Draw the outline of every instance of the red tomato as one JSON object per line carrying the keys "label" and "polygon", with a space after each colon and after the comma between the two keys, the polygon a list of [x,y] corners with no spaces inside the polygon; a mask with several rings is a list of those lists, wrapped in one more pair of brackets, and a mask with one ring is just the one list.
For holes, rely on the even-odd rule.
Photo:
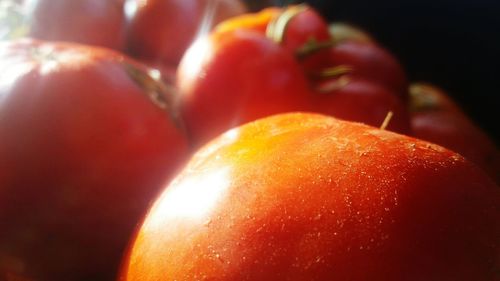
{"label": "red tomato", "polygon": [[39,280],[110,280],[115,273],[123,249],[138,220],[158,190],[187,155],[188,150],[186,138],[168,111],[169,99],[160,84],[141,66],[117,53],[108,50],[71,44],[48,43],[27,40],[0,44],[0,51],[0,131],[0,166],[5,176],[0,177],[0,280],[5,272]]}
{"label": "red tomato", "polygon": [[242,280],[335,281],[339,280],[362,281],[370,280],[377,281],[490,281],[497,280],[500,228],[500,189],[476,167],[457,154],[430,143],[363,125],[312,114],[285,114],[260,120],[230,131],[197,152],[186,167],[159,197],[146,217],[125,260],[120,280],[203,280],[226,281]]}
{"label": "red tomato", "polygon": [[411,84],[410,91],[410,104],[412,111],[411,122],[413,134],[416,137],[439,144],[455,151],[461,154],[484,169],[493,179],[500,183],[500,152],[489,136],[473,123],[452,99],[442,90],[429,84],[421,83]]}
{"label": "red tomato", "polygon": [[389,112],[393,114],[388,124],[387,129],[393,131],[406,134],[410,134],[410,122],[405,103],[400,100],[395,93],[373,82],[349,75],[344,75],[321,84],[316,92],[314,96],[314,104],[312,111],[329,115],[346,120],[359,122],[378,127],[382,125]]}
{"label": "red tomato", "polygon": [[407,101],[408,83],[405,72],[396,58],[382,47],[370,43],[350,42],[344,42],[332,47],[330,57],[332,65],[349,65],[352,69],[351,74],[366,78],[378,83],[397,93],[403,100]]}
{"label": "red tomato", "polygon": [[216,26],[215,32],[225,32],[243,29],[255,31],[264,35],[291,52],[299,61],[314,54],[314,61],[318,60],[322,63],[329,60],[329,47],[333,44],[333,40],[330,34],[328,25],[319,13],[305,4],[299,5],[292,5],[285,8],[270,7],[257,13],[246,14],[228,19]]}
{"label": "red tomato", "polygon": [[289,50],[294,53],[300,52],[300,50],[306,44],[310,43],[331,42],[331,36],[329,32],[327,22],[313,9],[306,5],[295,5],[283,10],[281,14],[278,17],[274,18],[267,30],[267,35],[274,40],[282,45]]}
{"label": "red tomato", "polygon": [[241,1],[237,0],[130,0],[136,7],[136,11],[132,16],[129,25],[127,37],[127,47],[130,54],[136,57],[176,65],[178,64],[185,51],[194,40],[199,33],[207,32],[217,23],[227,18],[244,13],[246,9]]}
{"label": "red tomato", "polygon": [[332,68],[340,66],[349,67],[351,75],[370,80],[385,87],[399,96],[403,101],[407,101],[408,84],[405,71],[395,57],[383,48],[373,43],[364,43],[356,41],[343,41],[330,48],[330,55],[325,59],[325,54],[313,55],[303,62],[305,68],[314,79],[322,78],[324,72]]}
{"label": "red tomato", "polygon": [[216,26],[215,31],[222,32],[233,31],[239,29],[253,30],[265,35],[277,43],[289,50],[294,54],[301,56],[304,48],[316,48],[319,43],[330,43],[332,39],[326,22],[318,12],[304,4],[300,5],[292,5],[285,8],[271,7],[263,10],[257,13],[245,14],[240,16],[227,19]]}
{"label": "red tomato", "polygon": [[179,67],[178,80],[179,95],[177,102],[182,116],[186,123],[188,131],[196,144],[201,144],[234,126],[272,114],[308,108],[309,101],[307,81],[293,55],[270,40],[258,33],[246,30],[237,30],[226,32],[217,32],[197,42],[188,50]]}
{"label": "red tomato", "polygon": [[125,18],[123,10],[124,8],[124,0],[26,0],[25,4],[29,10],[30,24],[30,28],[29,35],[33,38],[56,41],[68,41],[100,46],[106,47],[118,50],[123,49],[124,41],[124,30]]}

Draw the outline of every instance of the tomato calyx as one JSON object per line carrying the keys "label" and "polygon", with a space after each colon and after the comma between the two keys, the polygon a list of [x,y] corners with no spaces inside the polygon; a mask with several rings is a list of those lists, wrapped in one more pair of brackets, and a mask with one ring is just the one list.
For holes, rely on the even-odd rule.
{"label": "tomato calyx", "polygon": [[435,111],[440,109],[439,100],[433,95],[426,94],[426,90],[425,87],[415,84],[414,85],[410,85],[409,89],[409,93],[411,100],[409,107],[410,112],[418,112],[431,111]]}
{"label": "tomato calyx", "polygon": [[284,41],[287,28],[292,19],[301,13],[309,9],[309,6],[305,4],[301,4],[299,5],[291,6],[286,9],[282,12],[276,17],[271,20],[267,27],[266,32],[266,36],[275,42],[280,44]]}
{"label": "tomato calyx", "polygon": [[127,74],[149,99],[155,106],[168,113],[170,118],[178,129],[184,130],[184,126],[179,116],[174,111],[173,100],[173,96],[175,96],[176,89],[161,79],[161,73],[155,69],[144,70],[132,64],[126,62],[122,62],[124,69]]}
{"label": "tomato calyx", "polygon": [[319,72],[310,73],[309,75],[316,79],[323,80],[327,79],[329,81],[322,83],[318,84],[315,89],[317,93],[324,94],[329,94],[332,92],[339,90],[348,85],[351,81],[349,74],[351,74],[353,70],[351,66],[345,65],[340,65],[338,66],[330,67],[324,69]]}
{"label": "tomato calyx", "polygon": [[318,78],[335,78],[344,75],[352,73],[354,69],[351,66],[347,65],[337,65],[339,66],[330,67],[323,69],[316,73],[312,74]]}
{"label": "tomato calyx", "polygon": [[301,60],[319,51],[333,47],[337,43],[333,40],[319,42],[313,37],[310,38],[310,39],[295,51],[295,54],[298,59]]}
{"label": "tomato calyx", "polygon": [[166,96],[166,93],[170,93],[174,91],[173,88],[162,81],[157,70],[152,69],[148,71],[144,71],[133,65],[128,63],[123,63],[124,68],[129,77],[141,88],[144,90],[152,102],[157,106],[163,110],[166,110],[171,107],[169,100]]}
{"label": "tomato calyx", "polygon": [[[283,10],[268,23],[265,33],[266,37],[278,44],[284,45],[286,40],[287,32],[293,19],[305,12],[312,9],[306,4],[296,5],[290,6]],[[313,33],[302,46],[297,47],[294,52],[297,58],[300,60],[313,54],[321,50],[330,48],[336,43],[333,39],[317,41],[318,40]]]}
{"label": "tomato calyx", "polygon": [[327,82],[320,85],[315,89],[317,93],[322,94],[330,94],[335,91],[337,91],[343,88],[348,85],[351,81],[350,77],[346,75],[341,75],[341,76],[337,78]]}
{"label": "tomato calyx", "polygon": [[335,23],[330,23],[329,27],[329,31],[332,36],[335,40],[337,44],[347,42],[370,43],[374,44],[377,42],[370,35],[359,27],[356,26],[349,23],[343,22],[333,22]]}

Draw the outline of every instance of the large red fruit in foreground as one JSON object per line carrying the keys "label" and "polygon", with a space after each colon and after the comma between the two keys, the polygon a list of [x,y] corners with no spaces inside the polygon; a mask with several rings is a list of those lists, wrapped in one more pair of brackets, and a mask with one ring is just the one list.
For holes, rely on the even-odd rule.
{"label": "large red fruit in foreground", "polygon": [[164,192],[151,209],[135,239],[123,269],[121,280],[209,280],[228,281],[240,280],[335,281],[339,280],[362,281],[490,281],[497,280],[500,230],[500,189],[476,167],[457,154],[426,142],[355,123],[346,122],[319,115],[301,114],[286,114],[259,120],[228,132],[199,151],[184,170]]}
{"label": "large red fruit in foreground", "polygon": [[36,280],[109,280],[115,272],[123,250],[136,224],[147,208],[148,203],[187,154],[187,144],[184,135],[176,126],[168,111],[168,99],[159,84],[139,65],[112,51],[69,44],[46,43],[29,40],[0,44],[0,193],[0,280],[7,275],[31,276]]}

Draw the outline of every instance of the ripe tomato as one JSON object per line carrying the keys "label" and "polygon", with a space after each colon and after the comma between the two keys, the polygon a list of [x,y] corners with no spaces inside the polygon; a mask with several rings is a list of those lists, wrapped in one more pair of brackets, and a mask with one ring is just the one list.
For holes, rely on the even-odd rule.
{"label": "ripe tomato", "polygon": [[406,104],[401,101],[395,93],[373,82],[350,75],[345,75],[329,80],[320,84],[315,92],[313,100],[314,104],[312,111],[329,115],[346,120],[359,122],[377,127],[381,126],[389,112],[393,114],[387,126],[388,130],[400,133],[410,134],[410,122],[408,113],[406,108]]}
{"label": "ripe tomato", "polygon": [[500,189],[476,167],[457,154],[430,143],[363,125],[312,114],[285,114],[260,120],[230,131],[197,152],[185,168],[163,192],[147,215],[131,247],[122,269],[121,280],[210,280],[225,281],[242,280],[389,281],[492,281],[498,268],[497,260],[500,247]]}
{"label": "ripe tomato", "polygon": [[326,21],[318,12],[306,5],[300,5],[289,6],[285,9],[276,17],[270,22],[266,31],[268,36],[285,47],[287,49],[294,53],[300,52],[302,47],[303,49],[307,43],[317,44],[321,42],[325,42],[329,43],[331,40],[331,36],[328,29],[328,25]]}
{"label": "ripe tomato", "polygon": [[330,58],[333,65],[349,65],[353,69],[352,74],[357,75],[381,84],[391,90],[395,91],[403,100],[407,101],[408,83],[405,72],[401,65],[395,57],[382,47],[373,44],[356,42],[345,42],[337,45],[331,49],[331,54]]}
{"label": "ripe tomato", "polygon": [[416,83],[411,85],[410,90],[410,106],[412,111],[411,122],[413,136],[442,145],[461,154],[484,169],[497,183],[500,183],[500,152],[494,143],[485,132],[475,125],[453,100],[443,90],[429,84],[423,83]]}
{"label": "ripe tomato", "polygon": [[354,41],[343,41],[330,48],[330,54],[326,60],[324,54],[319,57],[314,56],[310,57],[304,63],[306,69],[313,74],[320,73],[322,69],[327,69],[339,66],[348,66],[351,70],[349,74],[370,80],[383,86],[397,95],[404,101],[407,102],[408,83],[404,69],[393,55],[383,48],[373,43],[365,43]]}
{"label": "ripe tomato", "polygon": [[326,22],[319,13],[312,8],[304,4],[300,5],[292,5],[285,8],[271,7],[263,10],[257,13],[246,14],[228,19],[216,26],[215,31],[227,32],[240,29],[253,30],[265,35],[291,52],[300,56],[305,51],[304,48],[316,48],[319,43],[330,43],[332,39]]}
{"label": "ripe tomato", "polygon": [[188,51],[180,64],[177,77],[180,96],[177,97],[177,104],[191,137],[196,144],[202,144],[221,133],[237,125],[276,113],[298,110],[309,108],[308,84],[299,65],[290,53],[264,36],[256,32],[245,30],[236,30],[225,32],[216,32],[194,44]]}
{"label": "ripe tomato", "polygon": [[131,0],[131,3],[135,5],[136,9],[135,13],[131,17],[127,34],[127,45],[128,53],[135,57],[144,59],[153,60],[163,63],[177,65],[186,50],[200,32],[206,32],[210,31],[211,27],[224,19],[240,14],[244,13],[246,9],[242,2],[238,0]]}
{"label": "ripe tomato", "polygon": [[168,94],[142,66],[112,51],[72,44],[53,43],[26,40],[0,44],[0,123],[0,236],[0,280],[5,272],[38,280],[110,280],[115,273],[123,249],[138,220],[159,188],[178,167],[188,152],[186,137],[170,116]]}
{"label": "ripe tomato", "polygon": [[122,51],[124,43],[124,26],[125,22],[124,9],[124,0],[26,0],[25,4],[29,11],[30,25],[29,35],[34,38],[46,40],[75,42],[106,47]]}

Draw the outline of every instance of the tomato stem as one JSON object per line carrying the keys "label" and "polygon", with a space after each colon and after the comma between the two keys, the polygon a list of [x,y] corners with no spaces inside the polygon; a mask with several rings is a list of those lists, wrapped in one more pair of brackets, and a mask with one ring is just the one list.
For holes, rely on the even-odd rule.
{"label": "tomato stem", "polygon": [[144,90],[150,99],[155,105],[164,110],[168,109],[170,101],[167,98],[166,94],[174,91],[173,87],[163,82],[161,78],[154,69],[147,71],[139,68],[133,65],[128,63],[123,63],[126,72],[130,78]]}
{"label": "tomato stem", "polygon": [[417,112],[437,110],[439,109],[439,103],[437,99],[433,96],[426,93],[425,88],[418,85],[411,85],[409,89],[410,101],[409,108],[410,112]]}
{"label": "tomato stem", "polygon": [[391,111],[389,111],[384,119],[384,120],[380,127],[381,130],[385,130],[389,124],[393,116],[393,112]]}
{"label": "tomato stem", "polygon": [[174,110],[173,103],[173,99],[176,94],[176,88],[163,80],[160,72],[155,69],[146,70],[129,63],[122,63],[127,74],[143,91],[149,98],[151,102],[164,111],[168,113],[169,116],[178,129],[185,131],[185,127],[182,121],[178,115]]}
{"label": "tomato stem", "polygon": [[349,77],[347,76],[341,76],[340,78],[330,81],[325,84],[323,84],[316,88],[316,92],[323,94],[330,94],[331,92],[339,90],[348,85],[351,81]]}
{"label": "tomato stem", "polygon": [[271,21],[268,25],[266,29],[266,36],[275,42],[280,44],[284,41],[286,30],[288,25],[294,17],[301,13],[310,8],[305,4],[291,6],[286,9]]}
{"label": "tomato stem", "polygon": [[[309,6],[306,4],[302,4],[298,5],[290,6],[283,11],[277,16],[272,19],[267,26],[266,31],[266,37],[269,38],[278,44],[282,44],[285,40],[286,33],[288,26],[294,17],[305,11],[309,9]],[[315,37],[310,37],[307,42],[296,50],[295,53],[299,60],[312,54],[320,50],[329,48],[336,44],[335,40],[330,40],[322,42],[318,42]]]}
{"label": "tomato stem", "polygon": [[320,78],[334,78],[343,75],[352,73],[353,69],[351,66],[345,65],[340,65],[338,66],[326,68],[322,70],[318,73],[316,73],[316,76]]}
{"label": "tomato stem", "polygon": [[314,38],[310,38],[309,40],[296,50],[295,54],[299,60],[311,55],[321,50],[330,48],[336,44],[335,40],[331,40],[320,42],[319,42]]}

